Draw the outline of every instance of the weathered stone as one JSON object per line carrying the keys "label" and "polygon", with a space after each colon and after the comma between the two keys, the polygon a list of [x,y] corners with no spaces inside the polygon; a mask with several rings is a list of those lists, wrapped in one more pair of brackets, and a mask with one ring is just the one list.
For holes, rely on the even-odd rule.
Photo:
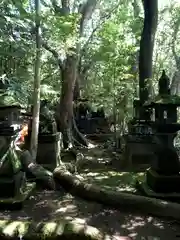
{"label": "weathered stone", "polygon": [[[37,157],[36,162],[51,171],[52,171],[58,166],[60,165],[60,157],[62,142],[62,137],[61,133],[54,133],[56,134],[39,135],[38,138],[38,146]],[[25,148],[28,149],[29,149],[30,145],[30,135],[27,135],[25,139],[26,144]]]}
{"label": "weathered stone", "polygon": [[[179,189],[180,179],[180,166],[179,157],[173,143],[175,137],[180,129],[180,125],[177,121],[177,107],[180,106],[180,98],[176,96],[171,96],[169,88],[169,80],[164,71],[159,81],[159,95],[154,98],[153,102],[152,100],[145,104],[148,108],[150,107],[155,109],[155,121],[150,124],[153,129],[154,129],[156,138],[156,146],[154,152],[156,156],[156,160],[152,163],[151,167],[147,172],[146,181],[145,185],[142,184],[143,191],[148,195],[150,191],[151,196],[156,197],[156,193],[160,193],[168,194],[169,199],[171,193],[173,197],[174,192],[180,193],[180,187]],[[148,186],[151,191],[146,190]],[[180,194],[178,195],[179,199],[180,199]]]}

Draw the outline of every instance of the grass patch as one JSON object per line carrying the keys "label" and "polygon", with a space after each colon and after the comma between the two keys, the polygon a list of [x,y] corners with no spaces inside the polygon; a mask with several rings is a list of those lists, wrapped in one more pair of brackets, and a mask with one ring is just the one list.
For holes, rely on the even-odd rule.
{"label": "grass patch", "polygon": [[137,180],[143,180],[145,176],[145,174],[144,172],[140,173],[130,172],[125,172],[107,171],[103,171],[103,169],[97,169],[99,170],[88,171],[88,170],[80,175],[84,178],[85,182],[86,181],[89,183],[93,183],[99,186],[103,189],[115,191],[128,191],[133,192],[137,189],[135,189],[135,184]]}

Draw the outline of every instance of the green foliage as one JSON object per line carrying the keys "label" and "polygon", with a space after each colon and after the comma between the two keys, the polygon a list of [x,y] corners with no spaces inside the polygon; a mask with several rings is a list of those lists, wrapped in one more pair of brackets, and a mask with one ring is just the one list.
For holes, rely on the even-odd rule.
{"label": "green foliage", "polygon": [[[66,58],[66,53],[79,42],[83,50],[81,53],[81,70],[79,74],[80,85],[83,95],[91,100],[94,107],[104,106],[108,115],[114,115],[114,108],[119,121],[126,121],[132,117],[132,102],[134,98],[138,97],[138,58],[139,44],[143,23],[143,9],[141,1],[137,1],[138,8],[133,8],[132,1],[123,0],[118,6],[119,1],[112,1],[102,0],[97,6],[96,10],[86,26],[82,39],[78,39],[79,24],[81,15],[77,13],[78,1],[70,7],[76,9],[66,16],[61,15],[60,12],[55,12],[53,7],[50,2],[42,1],[41,17],[42,29],[42,39],[50,45],[59,55],[62,60]],[[19,1],[5,1],[1,4],[0,29],[1,36],[0,41],[0,60],[1,64],[0,75],[6,77],[10,84],[6,96],[12,101],[18,102],[26,105],[32,101],[34,70],[35,41],[33,33],[34,21],[34,6],[25,0]],[[180,18],[180,6],[178,2],[174,0],[167,4],[167,1],[159,1],[159,20],[154,51],[154,76],[151,84],[157,92],[157,80],[160,76],[162,69],[166,69],[171,78],[176,68],[172,48],[173,34]],[[61,88],[61,73],[57,61],[52,54],[53,53],[42,48],[41,89],[41,99],[48,99],[51,101],[57,101]],[[178,56],[180,49],[179,40],[179,31],[177,31],[177,39],[175,42],[175,48]]]}
{"label": "green foliage", "polygon": [[66,50],[67,51],[69,47],[73,47],[75,45],[76,41],[77,32],[79,17],[81,17],[77,14],[71,14],[67,16],[63,16],[55,15],[51,13],[45,13],[42,19],[47,30],[45,36],[46,38],[50,38],[50,41],[52,45],[53,43],[53,47],[58,47],[56,48],[60,51]]}

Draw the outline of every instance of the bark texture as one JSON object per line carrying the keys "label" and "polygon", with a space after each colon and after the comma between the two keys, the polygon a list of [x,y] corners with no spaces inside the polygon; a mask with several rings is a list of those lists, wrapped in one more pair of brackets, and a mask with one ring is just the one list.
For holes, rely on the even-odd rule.
{"label": "bark texture", "polygon": [[27,151],[22,152],[20,158],[23,167],[25,172],[29,173],[35,178],[35,182],[36,181],[41,184],[41,185],[47,189],[51,190],[55,190],[56,188],[56,186],[53,178],[53,174],[49,171],[44,168],[33,161],[32,157],[29,151],[25,150]]}
{"label": "bark texture", "polygon": [[146,197],[125,193],[116,192],[112,191],[106,191],[97,186],[91,184],[85,183],[72,175],[71,173],[61,168],[56,168],[53,173],[55,181],[68,192],[74,195],[82,198],[86,200],[92,201],[121,210],[121,209],[145,214],[149,214],[162,217],[170,217],[175,219],[180,220],[180,205],[175,203],[168,202],[161,200],[157,199],[153,199]]}
{"label": "bark texture", "polygon": [[[67,50],[66,57],[65,61],[61,62],[60,57],[56,50],[52,49],[47,43],[43,43],[44,48],[52,53],[57,60],[60,72],[61,72],[62,87],[60,101],[57,116],[58,121],[59,125],[59,130],[62,132],[63,136],[64,147],[67,149],[72,142],[72,135],[71,126],[72,122],[73,108],[74,88],[76,84],[76,94],[75,98],[77,98],[79,94],[79,85],[78,87],[79,82],[76,83],[77,78],[77,74],[79,73],[79,67],[81,51],[81,45],[78,40],[78,43],[72,48]],[[78,11],[81,16],[79,23],[79,37],[78,35],[79,40],[83,37],[84,29],[85,25],[92,15],[97,3],[97,0],[87,0],[80,4],[79,3]],[[53,0],[52,3],[54,9],[55,15],[60,16],[67,16],[71,14],[70,7],[70,2],[67,0],[61,0],[61,8],[58,4],[56,0]]]}
{"label": "bark texture", "polygon": [[158,5],[157,0],[153,0],[149,1],[150,0],[143,0],[144,10],[144,23],[140,44],[139,67],[139,93],[141,104],[145,104],[143,103],[148,100],[149,94],[149,88],[148,83],[149,85],[149,79],[152,79],[152,62],[154,43],[155,35],[157,27],[158,15]]}

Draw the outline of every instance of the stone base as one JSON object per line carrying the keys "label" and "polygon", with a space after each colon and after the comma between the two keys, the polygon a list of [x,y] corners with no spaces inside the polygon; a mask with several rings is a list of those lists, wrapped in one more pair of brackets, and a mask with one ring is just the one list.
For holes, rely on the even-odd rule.
{"label": "stone base", "polygon": [[155,158],[155,155],[153,154],[154,144],[145,143],[133,142],[126,142],[123,154],[125,159],[125,162],[128,167],[133,167],[134,165],[149,164],[150,167],[150,165]]}
{"label": "stone base", "polygon": [[21,192],[22,193],[17,194],[15,197],[11,198],[0,198],[0,209],[5,209],[16,210],[21,209],[25,200],[30,196],[32,192],[35,188],[36,187],[36,183],[32,182],[34,183],[26,183]]}
{"label": "stone base", "polygon": [[[59,133],[54,133],[56,134],[43,135],[39,135],[38,138],[38,146],[37,157],[36,161],[37,163],[51,171],[52,171],[57,167],[59,166],[60,162],[60,156],[62,141],[62,135]],[[30,143],[30,137],[26,135],[25,142],[26,140],[26,144],[25,148],[28,149],[29,149]]]}
{"label": "stone base", "polygon": [[179,203],[180,201],[180,193],[158,193],[152,190],[148,185],[146,181],[145,182],[137,181],[136,183],[136,187],[138,191],[139,191],[144,195],[148,197],[161,199],[166,200],[174,201]]}
{"label": "stone base", "polygon": [[180,174],[174,175],[168,175],[170,176],[165,175],[161,175],[159,174],[155,171],[150,168],[150,169],[147,170],[146,175],[146,180],[147,184],[154,192],[161,193],[179,193],[180,195]]}
{"label": "stone base", "polygon": [[20,171],[10,177],[6,177],[0,176],[0,198],[12,198],[16,196],[24,187],[26,183],[26,177],[24,172]]}

